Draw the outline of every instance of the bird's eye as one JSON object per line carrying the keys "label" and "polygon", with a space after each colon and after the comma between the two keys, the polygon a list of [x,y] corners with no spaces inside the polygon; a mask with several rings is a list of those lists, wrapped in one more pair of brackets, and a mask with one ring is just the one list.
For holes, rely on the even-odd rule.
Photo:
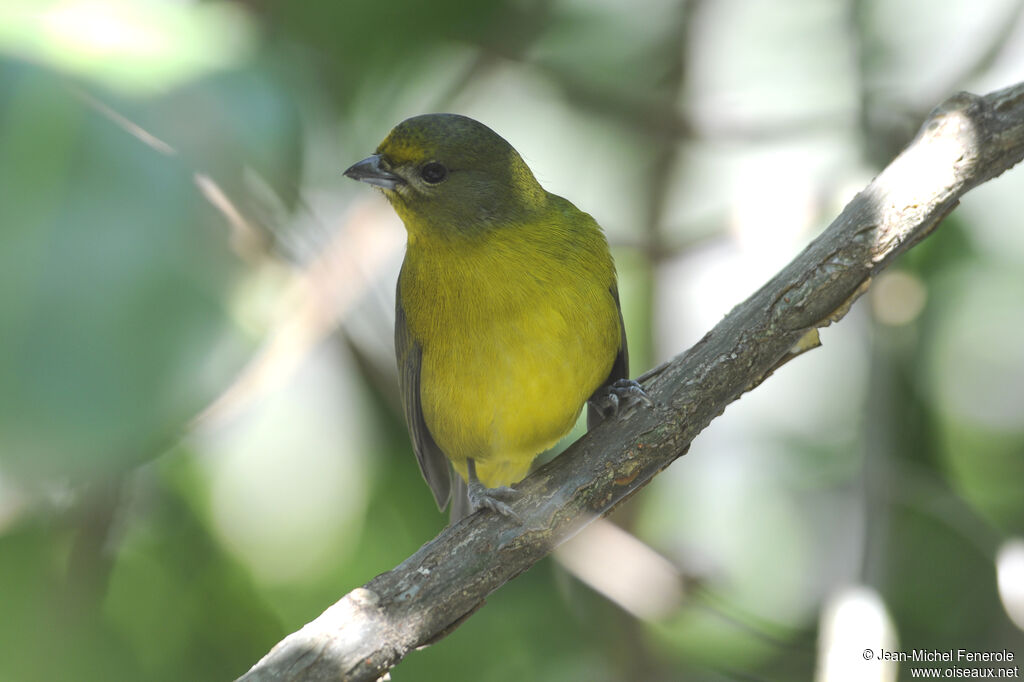
{"label": "bird's eye", "polygon": [[423,166],[421,170],[421,176],[426,183],[436,184],[441,182],[446,179],[448,172],[447,168],[439,162],[430,162]]}

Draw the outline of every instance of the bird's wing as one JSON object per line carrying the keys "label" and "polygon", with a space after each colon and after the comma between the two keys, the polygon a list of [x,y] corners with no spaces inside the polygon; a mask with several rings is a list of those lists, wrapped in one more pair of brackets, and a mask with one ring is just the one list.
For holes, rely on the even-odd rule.
{"label": "bird's wing", "polygon": [[421,472],[432,492],[439,509],[443,510],[448,503],[451,490],[451,470],[446,457],[434,440],[424,420],[420,396],[420,376],[422,351],[420,345],[412,336],[408,327],[400,295],[401,287],[399,283],[399,294],[396,298],[395,344],[399,375],[399,385],[402,396],[403,408],[414,450]]}
{"label": "bird's wing", "polygon": [[[620,347],[607,378],[595,392],[596,397],[603,389],[619,380],[628,378],[628,351],[626,335],[617,287],[614,282],[610,288],[610,292],[614,300],[618,314],[620,337]],[[587,427],[589,431],[604,420],[597,408],[588,402],[587,415]]]}

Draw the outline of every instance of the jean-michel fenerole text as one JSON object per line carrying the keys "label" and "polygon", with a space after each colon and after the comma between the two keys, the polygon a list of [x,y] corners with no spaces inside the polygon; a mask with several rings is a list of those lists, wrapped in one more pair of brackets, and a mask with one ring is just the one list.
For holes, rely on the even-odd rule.
{"label": "jean-michel fenerole text", "polygon": [[997,651],[976,651],[961,649],[938,650],[934,649],[916,649],[909,651],[896,651],[881,649],[878,656],[879,660],[926,662],[1009,662],[1015,659],[1014,653],[1005,649]]}

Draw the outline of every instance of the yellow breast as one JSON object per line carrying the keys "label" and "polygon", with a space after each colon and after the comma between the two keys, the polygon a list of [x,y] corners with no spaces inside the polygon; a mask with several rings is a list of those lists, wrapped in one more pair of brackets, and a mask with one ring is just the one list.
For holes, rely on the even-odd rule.
{"label": "yellow breast", "polygon": [[577,225],[564,225],[553,219],[490,233],[486,239],[455,244],[411,239],[399,289],[411,334],[422,348],[420,395],[425,422],[436,442],[464,477],[466,457],[475,459],[480,480],[489,488],[522,480],[536,455],[553,445],[572,428],[586,400],[607,377],[620,346],[619,314],[610,290],[614,283],[614,270],[603,234],[588,215],[576,212],[588,219]]}

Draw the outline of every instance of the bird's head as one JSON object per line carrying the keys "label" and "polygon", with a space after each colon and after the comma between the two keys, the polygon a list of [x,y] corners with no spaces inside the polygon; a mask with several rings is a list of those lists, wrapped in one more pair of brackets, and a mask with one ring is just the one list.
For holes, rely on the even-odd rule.
{"label": "bird's head", "polygon": [[349,177],[381,188],[411,233],[469,234],[495,227],[517,223],[542,206],[547,196],[521,157],[509,143],[485,125],[467,117],[454,114],[427,114],[409,118],[397,125],[377,148],[376,153],[348,168],[344,174]]}

